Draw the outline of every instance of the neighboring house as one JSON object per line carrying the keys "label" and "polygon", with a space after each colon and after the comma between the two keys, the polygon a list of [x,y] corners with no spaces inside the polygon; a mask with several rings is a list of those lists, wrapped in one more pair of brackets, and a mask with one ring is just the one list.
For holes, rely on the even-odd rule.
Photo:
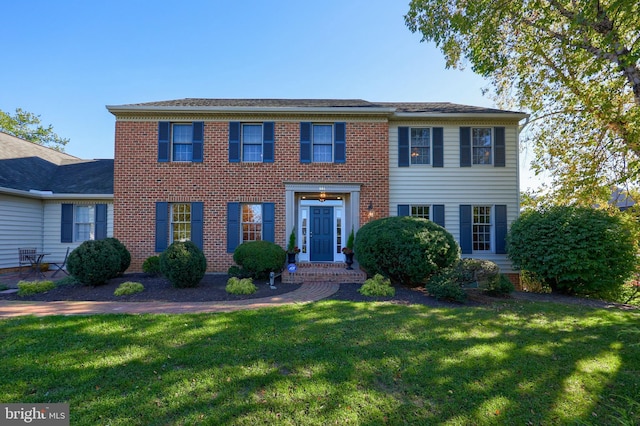
{"label": "neighboring house", "polygon": [[522,113],[444,103],[375,103],[362,100],[232,99],[186,99],[106,107],[116,118],[115,149],[115,234],[132,253],[132,270],[140,270],[143,260],[162,251],[174,240],[191,240],[205,251],[209,271],[225,271],[233,264],[232,253],[241,242],[264,239],[286,247],[289,233],[295,228],[300,262],[343,262],[341,250],[350,231],[375,218],[397,215],[410,215],[428,218],[448,229],[461,245],[463,256],[495,260],[507,273],[513,271],[504,251],[506,231],[519,212],[518,155],[518,123],[527,116]]}
{"label": "neighboring house", "polygon": [[63,259],[68,247],[75,248],[86,239],[98,239],[113,235],[113,160],[84,160],[0,132],[0,229],[0,269],[18,266],[18,249],[31,247],[50,254],[42,261]]}

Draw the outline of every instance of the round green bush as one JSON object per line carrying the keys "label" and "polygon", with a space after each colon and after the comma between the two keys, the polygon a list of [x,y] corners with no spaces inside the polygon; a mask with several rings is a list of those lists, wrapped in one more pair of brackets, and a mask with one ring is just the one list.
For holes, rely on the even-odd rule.
{"label": "round green bush", "polygon": [[120,258],[120,262],[119,269],[117,275],[122,275],[127,269],[130,265],[131,261],[131,255],[125,245],[115,238],[105,238],[104,241],[112,245],[118,252]]}
{"label": "round green bush", "polygon": [[266,241],[251,241],[239,245],[234,252],[233,259],[243,272],[249,273],[253,279],[267,279],[271,271],[278,272],[282,269],[286,259],[286,253],[284,249],[278,245],[274,243]]}
{"label": "round green bush", "polygon": [[358,230],[354,247],[355,255],[361,267],[370,275],[380,274],[389,278],[393,282],[408,286],[419,286],[440,269],[452,265],[459,257],[459,248],[453,236],[441,226],[425,219],[404,216],[383,218],[368,223]]}
{"label": "round green bush", "polygon": [[376,274],[373,278],[367,279],[363,284],[358,291],[360,293],[363,295],[373,297],[393,297],[395,294],[395,288],[391,286],[390,280],[384,278],[381,274]]}
{"label": "round green bush", "polygon": [[92,285],[98,285],[103,284],[118,274],[121,264],[121,258],[119,253],[115,247],[110,243],[103,240],[92,240],[84,242],[70,253],[67,262],[67,268],[70,274],[83,284]]}
{"label": "round green bush", "polygon": [[196,287],[205,275],[206,271],[206,259],[202,251],[193,243],[189,241],[183,242],[173,242],[160,256],[160,268],[161,272],[174,286],[179,288],[190,287]]}
{"label": "round green bush", "polygon": [[624,283],[633,274],[637,264],[636,226],[625,216],[591,208],[557,206],[542,210],[526,210],[512,225],[507,240],[509,257],[513,263],[514,267],[529,271],[555,291],[564,293],[606,298],[615,298],[622,288]]}
{"label": "round green bush", "polygon": [[467,298],[467,294],[461,286],[461,282],[462,278],[460,269],[453,266],[452,267],[444,268],[440,270],[435,274],[431,276],[425,285],[427,292],[438,300],[447,300],[461,303],[465,302]]}
{"label": "round green bush", "polygon": [[117,289],[113,292],[115,296],[121,296],[135,294],[144,291],[144,285],[138,282],[132,282],[128,281],[130,282],[125,282],[119,285]]}
{"label": "round green bush", "polygon": [[149,275],[153,276],[157,276],[161,274],[160,265],[160,256],[150,256],[143,262],[142,267],[143,272]]}
{"label": "round green bush", "polygon": [[232,277],[228,279],[227,285],[225,289],[227,293],[231,294],[240,295],[247,295],[255,293],[258,290],[251,278],[246,278],[240,279],[236,277]]}

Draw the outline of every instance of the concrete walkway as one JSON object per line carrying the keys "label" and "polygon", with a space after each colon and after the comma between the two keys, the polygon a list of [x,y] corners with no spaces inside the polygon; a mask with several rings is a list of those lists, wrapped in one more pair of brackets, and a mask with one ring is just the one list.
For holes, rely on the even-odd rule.
{"label": "concrete walkway", "polygon": [[29,315],[39,316],[56,315],[82,315],[116,313],[139,314],[149,313],[160,314],[187,313],[205,313],[228,312],[246,309],[253,309],[297,303],[308,303],[328,297],[335,293],[339,288],[339,284],[329,283],[313,283],[303,285],[294,291],[276,296],[264,298],[232,301],[197,302],[183,302],[179,303],[167,302],[106,302],[72,301],[39,302],[27,301],[10,301],[0,300],[0,318],[5,318]]}

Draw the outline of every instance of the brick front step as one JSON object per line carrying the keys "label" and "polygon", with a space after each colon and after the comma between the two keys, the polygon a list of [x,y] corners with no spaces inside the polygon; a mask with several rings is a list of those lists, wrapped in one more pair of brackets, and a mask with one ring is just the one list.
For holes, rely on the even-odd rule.
{"label": "brick front step", "polygon": [[366,274],[354,263],[352,270],[346,269],[346,264],[342,263],[298,263],[296,273],[290,273],[286,268],[282,274],[281,279],[283,283],[333,283],[337,284],[348,283],[362,284],[366,279]]}

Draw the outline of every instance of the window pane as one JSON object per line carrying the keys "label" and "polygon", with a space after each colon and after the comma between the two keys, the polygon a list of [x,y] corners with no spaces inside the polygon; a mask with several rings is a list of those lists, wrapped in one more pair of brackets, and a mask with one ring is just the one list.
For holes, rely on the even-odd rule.
{"label": "window pane", "polygon": [[333,138],[332,139],[333,125],[313,125],[313,144],[327,144],[331,145]]}
{"label": "window pane", "polygon": [[192,144],[187,145],[181,144],[173,144],[173,161],[191,161],[192,157]]}
{"label": "window pane", "polygon": [[243,127],[243,142],[251,144],[262,144],[262,125],[256,124],[244,124]]}
{"label": "window pane", "polygon": [[492,133],[490,128],[474,128],[472,130],[473,164],[491,164],[492,161],[491,157]]}
{"label": "window pane", "polygon": [[332,145],[320,145],[318,146],[314,145],[313,150],[313,162],[332,162]]}
{"label": "window pane", "polygon": [[429,206],[411,206],[411,216],[416,217],[422,218],[429,219]]}
{"label": "window pane", "polygon": [[491,206],[473,206],[473,250],[480,251],[491,251]]}
{"label": "window pane", "polygon": [[95,206],[74,206],[75,214],[75,221],[74,225],[75,241],[80,242],[95,239],[95,227],[94,223],[95,219]]}
{"label": "window pane", "polygon": [[191,235],[191,203],[176,203],[171,205],[171,241],[190,241]]}
{"label": "window pane", "polygon": [[193,128],[191,124],[173,124],[173,143],[192,143],[193,137]]}
{"label": "window pane", "polygon": [[430,128],[411,128],[411,164],[430,164],[430,135],[431,133]]}
{"label": "window pane", "polygon": [[252,162],[258,162],[262,161],[262,145],[248,145],[244,144],[243,147],[243,161]]}
{"label": "window pane", "polygon": [[242,207],[242,242],[251,241],[257,241],[262,239],[262,208],[261,204],[244,204]]}

